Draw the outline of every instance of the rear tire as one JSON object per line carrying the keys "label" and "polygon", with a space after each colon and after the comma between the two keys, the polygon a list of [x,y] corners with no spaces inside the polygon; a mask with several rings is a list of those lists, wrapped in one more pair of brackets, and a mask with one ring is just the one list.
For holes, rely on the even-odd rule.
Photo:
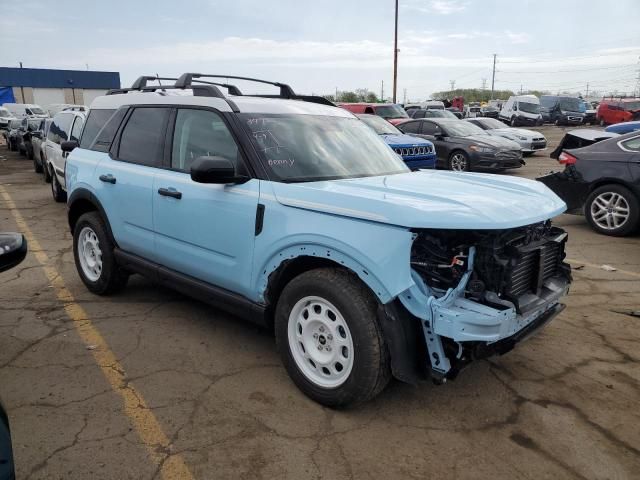
{"label": "rear tire", "polygon": [[631,191],[622,185],[614,184],[608,184],[595,189],[587,198],[584,209],[585,216],[592,229],[601,234],[612,236],[625,236],[636,230],[640,223],[640,201]]}
{"label": "rear tire", "polygon": [[54,200],[59,203],[66,202],[67,198],[67,194],[62,188],[59,182],[55,173],[51,172],[51,187],[52,195]]}
{"label": "rear tire", "polygon": [[385,388],[391,377],[389,354],[377,316],[378,302],[370,291],[355,275],[337,268],[322,268],[303,273],[287,284],[278,300],[275,313],[275,330],[277,347],[284,365],[291,378],[301,391],[316,402],[329,407],[345,407],[370,400]]}
{"label": "rear tire", "polygon": [[98,212],[90,212],[82,215],[78,220],[74,228],[73,237],[73,248],[76,267],[80,277],[88,290],[98,295],[106,295],[120,290],[126,286],[129,275],[117,265],[114,254],[114,244],[110,239],[104,221]]}
{"label": "rear tire", "polygon": [[35,160],[35,156],[34,155],[33,161],[34,167],[34,171],[37,173],[42,173],[43,169],[41,164],[36,158]]}

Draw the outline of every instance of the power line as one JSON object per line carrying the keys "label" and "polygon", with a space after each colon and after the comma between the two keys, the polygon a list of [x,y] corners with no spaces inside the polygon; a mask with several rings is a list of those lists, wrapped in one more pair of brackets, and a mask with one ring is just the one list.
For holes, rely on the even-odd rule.
{"label": "power line", "polygon": [[614,52],[606,54],[602,54],[581,56],[566,56],[561,58],[555,59],[535,59],[512,61],[505,61],[499,62],[502,64],[545,63],[560,63],[558,62],[566,63],[567,60],[592,59],[593,58],[613,56],[626,55],[630,55],[636,53],[633,51],[640,51],[640,48],[634,48],[627,52]]}
{"label": "power line", "polygon": [[584,71],[605,70],[615,69],[630,68],[635,68],[635,65],[621,65],[623,66],[602,67],[598,67],[582,69],[559,70],[535,71],[522,71],[500,70],[496,70],[500,73],[517,74],[542,74],[557,73],[580,72]]}

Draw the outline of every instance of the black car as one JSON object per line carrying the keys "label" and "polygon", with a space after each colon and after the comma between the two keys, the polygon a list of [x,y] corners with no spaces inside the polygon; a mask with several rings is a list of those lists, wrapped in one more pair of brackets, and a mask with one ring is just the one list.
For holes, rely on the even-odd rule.
{"label": "black car", "polygon": [[432,118],[419,120],[409,120],[396,125],[403,133],[428,139],[434,143],[437,156],[437,168],[458,171],[485,170],[501,170],[521,167],[523,164],[521,147],[516,143],[504,138],[489,135],[473,124],[455,119]]}
{"label": "black car", "polygon": [[34,149],[31,139],[32,141],[33,136],[41,136],[41,129],[44,125],[45,119],[37,118],[24,118],[20,130],[21,134],[21,138],[18,145],[21,154],[25,155],[32,160],[34,159]]}
{"label": "black car", "polygon": [[22,141],[21,133],[22,121],[21,119],[14,119],[9,122],[7,130],[2,131],[4,136],[7,148],[12,151],[17,151]]}
{"label": "black car", "polygon": [[480,117],[493,118],[497,119],[498,117],[499,111],[497,108],[490,106],[484,106],[486,107],[481,107],[479,115]]}
{"label": "black car", "polygon": [[553,173],[537,179],[546,185],[565,201],[570,213],[584,213],[589,224],[595,231],[606,235],[619,236],[629,235],[640,227],[640,132],[632,132],[628,134],[606,139],[582,148],[563,150],[558,157],[558,162],[566,166],[562,172]]}
{"label": "black car", "polygon": [[458,108],[454,107],[449,107],[444,110],[451,112],[456,118],[461,119],[463,118],[463,114]]}

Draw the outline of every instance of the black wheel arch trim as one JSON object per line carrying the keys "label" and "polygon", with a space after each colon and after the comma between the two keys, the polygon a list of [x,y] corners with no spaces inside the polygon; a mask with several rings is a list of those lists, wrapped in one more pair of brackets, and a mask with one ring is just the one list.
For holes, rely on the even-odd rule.
{"label": "black wheel arch trim", "polygon": [[113,234],[108,217],[101,203],[92,192],[85,188],[80,188],[73,191],[73,192],[69,197],[67,203],[67,212],[69,227],[72,234],[73,234],[74,224],[73,218],[71,214],[75,203],[81,200],[85,200],[91,203],[100,214],[105,223],[105,224],[109,238],[116,246],[118,245]]}

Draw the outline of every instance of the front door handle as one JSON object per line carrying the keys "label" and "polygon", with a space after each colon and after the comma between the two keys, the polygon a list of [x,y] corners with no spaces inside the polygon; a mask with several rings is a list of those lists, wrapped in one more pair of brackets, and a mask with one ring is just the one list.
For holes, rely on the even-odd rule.
{"label": "front door handle", "polygon": [[166,196],[178,199],[182,199],[182,193],[173,189],[163,188],[158,188],[158,193],[163,196]]}
{"label": "front door handle", "polygon": [[104,174],[99,176],[99,180],[106,183],[116,184],[116,178],[112,175],[111,174],[105,175]]}

